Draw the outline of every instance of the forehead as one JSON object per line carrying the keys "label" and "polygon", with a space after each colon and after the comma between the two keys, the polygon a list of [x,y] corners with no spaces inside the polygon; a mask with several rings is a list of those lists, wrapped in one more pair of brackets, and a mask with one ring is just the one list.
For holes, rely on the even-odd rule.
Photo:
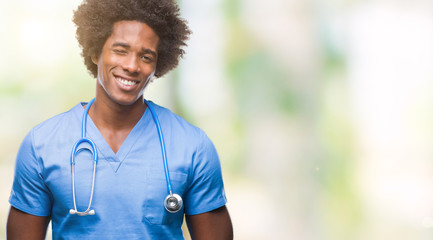
{"label": "forehead", "polygon": [[159,41],[159,36],[155,33],[153,29],[146,24],[138,21],[119,21],[114,24],[112,33],[108,39],[107,38],[107,43],[111,45],[116,42],[125,43],[131,46],[131,47],[148,48],[152,50],[156,51]]}

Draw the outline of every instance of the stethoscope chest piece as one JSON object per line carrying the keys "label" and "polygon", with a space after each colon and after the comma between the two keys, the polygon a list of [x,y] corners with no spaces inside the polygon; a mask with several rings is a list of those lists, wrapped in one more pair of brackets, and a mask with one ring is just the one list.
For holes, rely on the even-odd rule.
{"label": "stethoscope chest piece", "polygon": [[182,207],[183,205],[183,201],[181,197],[177,194],[169,194],[165,199],[164,201],[164,205],[166,210],[171,213],[175,213],[179,211]]}

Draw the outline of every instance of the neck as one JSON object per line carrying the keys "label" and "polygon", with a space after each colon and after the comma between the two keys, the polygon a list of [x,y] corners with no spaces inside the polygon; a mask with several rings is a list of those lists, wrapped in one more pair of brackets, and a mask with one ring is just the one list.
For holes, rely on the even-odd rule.
{"label": "neck", "polygon": [[140,97],[137,101],[130,105],[122,105],[114,102],[106,98],[100,98],[99,99],[97,95],[95,101],[89,111],[89,115],[92,119],[96,126],[99,128],[109,129],[113,131],[132,129],[141,118],[146,110],[146,106],[143,100]]}

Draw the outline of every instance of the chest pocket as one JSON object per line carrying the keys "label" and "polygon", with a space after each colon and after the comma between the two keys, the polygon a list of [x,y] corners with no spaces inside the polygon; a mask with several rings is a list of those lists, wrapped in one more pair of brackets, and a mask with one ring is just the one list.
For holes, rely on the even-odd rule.
{"label": "chest pocket", "polygon": [[[166,181],[164,171],[150,171],[146,176],[145,193],[143,207],[144,216],[146,221],[152,224],[165,225],[181,226],[183,220],[184,210],[183,206],[179,211],[175,213],[171,213],[166,210],[164,206],[164,201],[168,193]],[[179,194],[183,198],[185,191],[187,183],[187,174],[178,172],[170,172],[171,183],[173,192]]]}

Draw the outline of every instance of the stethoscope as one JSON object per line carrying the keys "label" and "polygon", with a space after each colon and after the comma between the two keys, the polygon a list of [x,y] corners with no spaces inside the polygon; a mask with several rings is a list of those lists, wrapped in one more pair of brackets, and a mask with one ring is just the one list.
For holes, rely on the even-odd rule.
{"label": "stethoscope", "polygon": [[[70,209],[69,214],[76,214],[79,216],[94,215],[95,211],[92,209],[91,211],[91,205],[93,197],[95,179],[96,167],[98,160],[98,155],[95,143],[90,139],[86,137],[86,130],[87,118],[88,112],[95,99],[92,99],[87,105],[83,114],[82,123],[82,133],[81,138],[75,144],[72,149],[71,156],[71,164],[72,186],[72,190],[74,209]],[[77,149],[81,143],[86,143],[90,144],[93,157],[93,169],[92,184],[90,198],[88,206],[86,210],[82,212],[77,210],[75,192],[75,174],[74,170],[75,162],[75,156],[77,152]],[[182,208],[183,202],[182,198],[177,194],[173,193],[169,174],[164,140],[159,120],[152,106],[148,102],[147,100],[144,100],[151,113],[158,132],[162,155],[167,186],[168,194],[164,201],[164,206],[167,211],[171,213],[176,213]]]}

